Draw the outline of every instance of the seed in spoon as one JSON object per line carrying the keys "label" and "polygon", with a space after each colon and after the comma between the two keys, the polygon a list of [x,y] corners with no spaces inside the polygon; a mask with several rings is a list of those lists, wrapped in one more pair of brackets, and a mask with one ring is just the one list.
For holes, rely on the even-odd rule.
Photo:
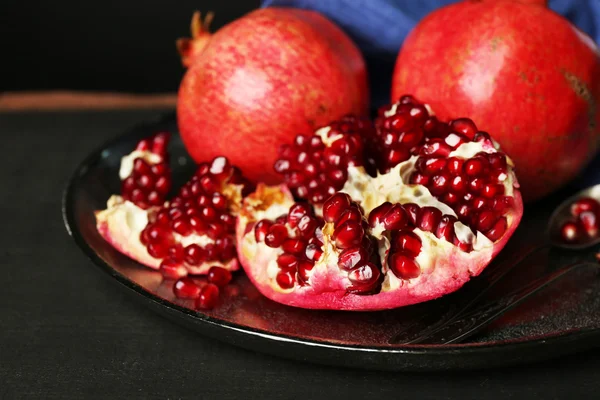
{"label": "seed in spoon", "polygon": [[567,243],[576,243],[580,242],[584,235],[584,231],[582,226],[578,223],[573,221],[567,221],[562,225],[560,233],[563,241]]}

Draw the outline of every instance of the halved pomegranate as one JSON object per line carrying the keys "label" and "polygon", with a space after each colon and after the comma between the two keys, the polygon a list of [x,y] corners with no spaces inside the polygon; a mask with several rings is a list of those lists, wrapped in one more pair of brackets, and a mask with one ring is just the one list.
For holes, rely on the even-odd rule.
{"label": "halved pomegranate", "polygon": [[[522,201],[511,161],[487,133],[479,131],[471,120],[464,118],[444,123],[437,120],[429,108],[409,96],[403,96],[398,103],[382,109],[373,129],[350,117],[320,129],[311,137],[299,136],[294,143],[283,147],[274,169],[283,175],[288,187],[259,185],[256,191],[245,199],[238,217],[237,234],[238,256],[248,276],[264,295],[281,303],[306,308],[356,310],[388,309],[433,299],[458,289],[473,276],[478,275],[504,246],[518,225],[523,211]],[[370,175],[365,168],[368,159],[375,160],[380,173]],[[311,202],[296,202],[291,192],[298,198]]]}
{"label": "halved pomegranate", "polygon": [[[156,136],[151,140],[142,140],[135,151],[122,158],[120,174],[122,181],[122,194],[110,196],[105,210],[96,212],[97,230],[118,251],[151,268],[160,269],[165,277],[176,279],[191,274],[206,274],[212,266],[219,266],[229,270],[235,270],[239,268],[235,252],[235,230],[236,218],[247,183],[237,168],[231,165],[225,157],[217,157],[210,163],[200,164],[196,172],[171,201],[163,201],[171,184],[166,163],[166,139],[162,136]],[[160,193],[160,202],[153,197],[153,193]],[[156,146],[157,138],[161,138],[159,152]],[[142,192],[138,201],[137,192]],[[160,168],[160,174],[153,172]],[[153,142],[151,148],[146,145]]]}

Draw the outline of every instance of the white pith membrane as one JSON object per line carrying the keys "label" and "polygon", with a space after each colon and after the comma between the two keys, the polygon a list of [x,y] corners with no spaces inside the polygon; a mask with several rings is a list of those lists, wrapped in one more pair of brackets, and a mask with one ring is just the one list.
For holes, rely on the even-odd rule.
{"label": "white pith membrane", "polygon": [[[319,304],[303,301],[298,294],[306,292],[306,297],[327,293],[345,292],[353,284],[348,278],[349,272],[338,267],[338,260],[341,252],[332,241],[333,223],[327,223],[322,227],[323,235],[322,256],[308,273],[306,284],[300,284],[298,280],[290,289],[284,289],[277,282],[277,275],[281,270],[277,263],[277,257],[285,252],[280,248],[271,248],[263,242],[257,243],[253,229],[247,229],[254,223],[264,219],[273,221],[288,212],[295,200],[284,186],[259,186],[256,192],[245,199],[243,209],[238,218],[238,253],[245,268],[255,272],[248,274],[258,287],[275,292],[269,297],[287,304],[310,308],[362,309],[356,302],[341,300],[335,305]],[[400,305],[405,305],[437,297],[460,287],[471,276],[478,275],[505,243],[504,236],[497,241],[502,243],[499,248],[481,232],[475,231],[458,220],[454,225],[455,235],[461,242],[472,244],[473,251],[466,252],[443,238],[437,238],[433,232],[426,232],[417,227],[410,229],[421,239],[421,251],[415,259],[420,268],[420,276],[410,279],[401,279],[388,267],[387,260],[390,248],[390,233],[385,231],[381,224],[372,228],[367,228],[366,232],[377,239],[381,270],[384,277],[378,292],[359,295],[364,299],[395,291],[401,287],[416,301],[406,300]],[[372,177],[368,175],[363,167],[348,166],[348,179],[340,191],[346,193],[362,208],[363,214],[366,220],[372,210],[385,202],[405,204],[414,203],[421,207],[431,206],[440,210],[443,215],[458,217],[452,208],[434,197],[425,185],[409,184],[409,178],[415,167],[418,156],[413,155],[410,159],[400,163],[386,173]],[[497,153],[499,145],[493,140],[463,143],[446,157],[469,159],[480,153]],[[505,196],[517,197],[516,202],[521,205],[520,195],[514,189],[519,187],[512,168],[513,162],[507,157],[507,173],[502,182]],[[315,131],[327,148],[344,135],[335,135],[327,137],[330,127],[325,127]],[[443,289],[430,295],[432,285],[444,285],[453,279],[461,283],[449,290]],[[508,231],[519,222],[520,214],[510,212],[503,215],[507,218]],[[365,301],[365,309],[375,309],[390,308]],[[466,265],[465,272],[451,270],[448,265]],[[315,215],[322,216],[322,210],[320,206],[315,206]],[[289,237],[294,238],[293,230],[288,228]],[[332,299],[345,296],[341,294],[327,298]],[[266,273],[260,274],[259,268],[264,269]],[[389,114],[394,114],[395,104]],[[458,277],[462,272],[468,275]],[[286,297],[290,292],[295,295]]]}
{"label": "white pith membrane", "polygon": [[[170,205],[170,201],[165,201],[162,207],[156,206],[144,209],[116,194],[108,199],[106,209],[95,212],[98,232],[117,250],[144,265],[153,269],[159,269],[163,259],[169,257],[156,258],[149,254],[147,248],[140,239],[142,232],[162,208]],[[163,157],[149,151],[136,150],[122,157],[119,172],[121,182],[132,174],[135,160],[140,158],[150,165],[158,164],[163,161]],[[206,274],[211,266],[219,266],[231,271],[239,269],[239,263],[235,256],[227,261],[208,260],[194,266],[183,260],[181,264],[190,275]],[[226,183],[220,192],[228,199],[230,213],[236,216],[242,201],[242,193],[243,185]],[[209,244],[215,244],[215,240],[205,234],[192,233],[184,236],[176,232],[170,232],[175,241],[185,247],[191,244],[196,244],[203,248]]]}

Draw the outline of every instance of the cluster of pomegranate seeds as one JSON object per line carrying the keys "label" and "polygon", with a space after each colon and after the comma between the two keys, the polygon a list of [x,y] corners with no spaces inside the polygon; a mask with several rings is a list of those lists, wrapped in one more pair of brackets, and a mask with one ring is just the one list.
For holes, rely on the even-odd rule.
{"label": "cluster of pomegranate seeds", "polygon": [[382,274],[379,265],[373,261],[377,260],[377,246],[373,244],[372,239],[366,232],[367,224],[360,207],[346,193],[337,193],[326,201],[323,206],[323,216],[326,222],[333,224],[333,232],[331,238],[336,248],[342,251],[338,257],[338,267],[343,270],[348,271],[348,278],[353,284],[347,288],[348,293],[365,294],[370,294],[378,291],[382,281]]}
{"label": "cluster of pomegranate seeds", "polygon": [[[373,126],[369,120],[351,116],[347,116],[329,125],[329,131],[325,134],[327,139],[332,141],[330,146],[326,146],[319,135],[310,136],[298,135],[292,145],[282,145],[279,150],[279,157],[274,166],[276,172],[283,175],[285,183],[297,197],[308,200],[313,204],[321,204],[328,198],[343,188],[347,178],[347,169],[349,165],[360,166],[365,165],[365,139],[374,136]],[[370,157],[367,161],[367,167],[373,162]]]}
{"label": "cluster of pomegranate seeds", "polygon": [[570,212],[573,218],[567,221],[562,225],[560,234],[563,241],[567,243],[579,243],[588,239],[597,238],[600,228],[600,203],[592,197],[582,197],[576,201],[571,205]]}
{"label": "cluster of pomegranate seeds", "polygon": [[316,261],[321,257],[323,244],[321,227],[323,226],[323,221],[315,216],[311,206],[306,203],[296,203],[291,206],[287,215],[279,217],[274,221],[264,219],[258,222],[254,228],[256,242],[263,242],[268,246],[274,248],[280,248],[284,251],[277,259],[277,264],[280,270],[276,277],[276,281],[282,289],[290,289],[296,284],[305,285],[308,280],[308,272],[312,270]]}
{"label": "cluster of pomegranate seeds", "polygon": [[[236,217],[231,213],[229,200],[223,192],[228,185],[244,185],[245,182],[239,170],[231,166],[225,157],[217,157],[210,164],[206,163],[200,165],[195,174],[180,190],[177,196],[169,203],[150,215],[148,224],[141,234],[140,239],[152,257],[162,259],[161,270],[165,276],[172,278],[188,274],[181,266],[185,264],[192,266],[198,266],[205,262],[216,261],[225,262],[235,257],[235,245],[234,238]],[[187,237],[191,235],[206,236],[211,239],[207,244],[191,243],[184,247],[181,243],[181,237]]]}
{"label": "cluster of pomegranate seeds", "polygon": [[173,287],[173,291],[176,297],[183,299],[195,299],[196,304],[196,308],[203,309],[212,309],[218,302],[220,289],[226,286],[231,281],[232,277],[231,272],[219,266],[212,266],[207,275],[207,283],[201,284],[189,277],[182,277],[175,281]]}
{"label": "cluster of pomegranate seeds", "polygon": [[415,165],[415,170],[410,178],[410,183],[423,185],[427,187],[433,196],[453,208],[461,222],[483,233],[492,241],[498,240],[505,232],[507,228],[506,212],[513,206],[513,197],[505,196],[504,182],[507,178],[507,165],[506,156],[502,153],[488,153],[482,152],[469,159],[454,157],[447,158],[431,156],[423,156],[418,159]]}
{"label": "cluster of pomegranate seeds", "polygon": [[160,132],[150,138],[141,140],[135,150],[153,153],[161,158],[161,161],[157,163],[150,163],[141,157],[136,158],[133,163],[133,169],[130,175],[121,182],[121,195],[124,199],[132,202],[142,209],[146,209],[152,206],[159,206],[163,204],[171,187],[171,182],[170,169],[168,165],[167,151],[167,147],[170,135],[168,132]]}

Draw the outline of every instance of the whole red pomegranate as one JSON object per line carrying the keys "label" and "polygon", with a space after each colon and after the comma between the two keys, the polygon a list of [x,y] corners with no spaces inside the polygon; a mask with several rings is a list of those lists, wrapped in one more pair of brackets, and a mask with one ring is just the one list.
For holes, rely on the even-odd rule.
{"label": "whole red pomegranate", "polygon": [[407,38],[398,56],[393,78],[392,99],[396,99],[403,93],[412,93],[421,100],[430,104],[439,118],[445,119],[459,115],[469,115],[483,130],[490,131],[515,162],[525,201],[535,200],[551,192],[570,180],[581,170],[596,151],[600,127],[598,104],[600,100],[600,58],[598,49],[591,39],[562,17],[547,8],[545,0],[467,0],[439,9],[420,22]]}
{"label": "whole red pomegranate", "polygon": [[289,141],[298,133],[310,133],[316,128],[349,113],[366,114],[368,107],[368,85],[364,61],[358,49],[338,27],[317,12],[284,8],[267,8],[254,11],[224,27],[212,35],[206,30],[210,17],[201,23],[199,13],[195,14],[192,23],[192,38],[177,41],[184,65],[189,67],[180,85],[177,108],[178,124],[185,146],[198,163],[223,153],[252,180],[273,183],[280,180],[272,168],[279,144]]}

